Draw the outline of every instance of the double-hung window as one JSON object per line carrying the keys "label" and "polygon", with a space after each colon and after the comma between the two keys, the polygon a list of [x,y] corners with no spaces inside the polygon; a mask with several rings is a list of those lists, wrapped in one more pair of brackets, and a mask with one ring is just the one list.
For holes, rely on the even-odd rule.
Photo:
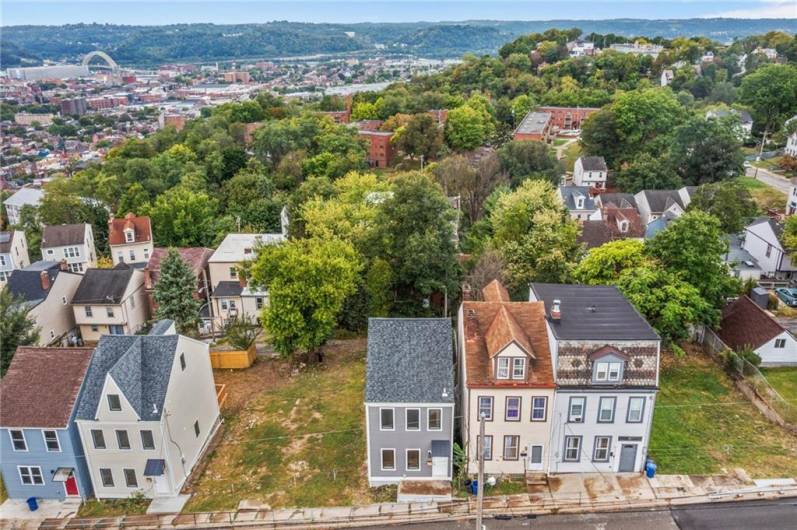
{"label": "double-hung window", "polygon": [[127,487],[132,488],[137,488],[138,486],[135,470],[133,469],[124,469],[125,482]]}
{"label": "double-hung window", "polygon": [[519,456],[519,436],[515,435],[508,435],[504,436],[503,457],[504,460],[518,460]]}
{"label": "double-hung window", "polygon": [[100,468],[101,484],[102,482],[103,487],[113,487],[114,485],[112,470],[108,468]]}
{"label": "double-hung window", "polygon": [[521,357],[517,357],[512,359],[512,379],[525,379],[525,359]]}
{"label": "double-hung window", "polygon": [[114,317],[114,311],[113,307],[109,307],[111,306],[107,307],[106,306],[106,311],[107,317],[112,318]]}
{"label": "double-hung window", "polygon": [[380,430],[387,431],[391,431],[395,429],[394,418],[394,409],[390,408],[380,408]]}
{"label": "double-hung window", "polygon": [[493,417],[493,396],[480,396],[478,399],[478,409],[479,417],[481,417],[486,421],[492,421]]}
{"label": "double-hung window", "polygon": [[505,421],[520,421],[521,415],[521,397],[506,397],[505,417]]}
{"label": "double-hung window", "polygon": [[42,432],[47,452],[61,452],[60,444],[56,430],[44,430]]}
{"label": "double-hung window", "polygon": [[510,375],[510,358],[506,357],[499,357],[497,360],[497,368],[496,375],[497,379],[509,379]]}
{"label": "double-hung window", "polygon": [[609,462],[611,441],[611,437],[607,436],[596,436],[595,439],[593,453],[593,461],[598,462]]}
{"label": "double-hung window", "polygon": [[92,429],[91,432],[93,443],[95,449],[105,449],[106,445],[103,431],[98,429]]}
{"label": "double-hung window", "polygon": [[[493,435],[485,435],[482,446],[482,451],[484,456],[484,460],[492,460],[492,449]],[[477,437],[477,444],[480,442],[481,438],[478,434]]]}
{"label": "double-hung window", "polygon": [[19,466],[18,469],[21,483],[25,485],[43,485],[44,483],[41,468],[37,466]]}
{"label": "double-hung window", "polygon": [[644,411],[645,397],[630,397],[629,399],[627,416],[626,421],[628,423],[640,423],[643,421]]}
{"label": "double-hung window", "polygon": [[86,318],[87,317],[91,317],[93,316],[92,307],[90,306],[84,306],[84,310]]}
{"label": "double-hung window", "polygon": [[614,417],[616,398],[614,397],[601,397],[599,401],[599,405],[597,423],[611,423],[614,421]]}
{"label": "double-hung window", "polygon": [[381,470],[391,471],[396,469],[395,454],[395,449],[381,449]]}
{"label": "double-hung window", "polygon": [[405,427],[407,431],[420,431],[420,409],[405,409]]}
{"label": "double-hung window", "polygon": [[28,450],[26,441],[23,430],[10,430],[9,432],[12,443],[13,451],[26,451]]}
{"label": "double-hung window", "polygon": [[140,432],[142,444],[142,448],[145,450],[155,450],[153,434],[151,430],[143,430]]}
{"label": "double-hung window", "polygon": [[427,410],[427,429],[430,431],[442,431],[442,409],[438,408],[431,408]]}
{"label": "double-hung window", "polygon": [[596,363],[595,376],[595,382],[619,382],[622,370],[622,362],[606,361],[600,361]]}
{"label": "double-hung window", "polygon": [[406,449],[406,471],[420,471],[421,467],[420,453],[420,449]]}
{"label": "double-hung window", "polygon": [[569,407],[568,422],[573,423],[584,423],[584,414],[586,402],[586,397],[570,397]]}
{"label": "double-hung window", "polygon": [[532,400],[531,421],[545,421],[547,414],[547,397],[543,396],[533,396]]}
{"label": "double-hung window", "polygon": [[580,461],[581,445],[582,436],[565,436],[564,462],[576,462]]}
{"label": "double-hung window", "polygon": [[127,450],[131,449],[130,441],[127,430],[116,430],[116,434],[118,446],[119,450]]}

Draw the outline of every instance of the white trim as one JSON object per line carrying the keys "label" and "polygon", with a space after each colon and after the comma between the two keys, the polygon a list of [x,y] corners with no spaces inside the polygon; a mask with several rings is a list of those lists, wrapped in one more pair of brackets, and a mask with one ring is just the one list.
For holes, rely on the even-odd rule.
{"label": "white trim", "polygon": [[371,476],[371,464],[370,460],[371,456],[370,424],[370,420],[369,416],[371,407],[367,404],[365,404],[366,436],[367,450],[366,457],[367,469],[369,480]]}
{"label": "white trim", "polygon": [[[29,452],[29,450],[25,434],[24,429],[10,429],[8,430],[11,443],[11,447],[13,452]],[[22,440],[25,447],[24,449],[16,449],[14,439],[12,435],[13,432],[18,432],[22,434]]]}
{"label": "white trim", "polygon": [[429,407],[454,407],[454,403],[430,402],[381,402],[368,401],[364,402],[366,406],[389,407],[422,407],[420,408]]}
{"label": "white trim", "polygon": [[[380,471],[397,471],[396,452],[395,448],[380,448]],[[393,451],[393,468],[384,468],[384,460],[383,455],[385,451]]]}
{"label": "white trim", "polygon": [[[57,430],[51,429],[42,429],[41,432],[46,452],[51,452],[55,453],[58,452],[62,452],[60,441]],[[55,440],[59,448],[51,450],[47,445],[47,439],[45,433],[47,432],[52,432],[55,436]]]}
{"label": "white trim", "polygon": [[[421,452],[420,448],[406,448],[405,451],[405,470],[407,471],[418,472],[422,471],[423,466],[421,458]],[[408,467],[409,461],[408,456],[410,451],[418,451],[418,469],[412,469]]]}
{"label": "white trim", "polygon": [[[420,432],[422,429],[422,422],[420,413],[421,409],[416,407],[412,407],[408,408],[405,408],[405,431],[412,432]],[[408,422],[408,412],[411,410],[417,411],[418,428],[410,428]],[[395,424],[395,417],[394,419],[394,426]]]}
{"label": "white trim", "polygon": [[[391,407],[379,407],[379,431],[395,431],[396,420],[395,413],[395,408]],[[382,410],[391,410],[393,428],[384,428],[382,424]]]}
{"label": "white trim", "polygon": [[[44,476],[41,469],[41,466],[19,465],[17,467],[20,484],[24,486],[45,486]],[[22,477],[21,469],[23,468],[27,469],[31,479],[31,483],[29,484],[25,483]],[[41,478],[41,483],[37,484],[33,479],[33,475],[32,470],[37,468],[39,475],[40,480]]]}
{"label": "white trim", "polygon": [[[431,407],[427,409],[427,431],[434,432],[441,432],[443,429],[443,409],[438,407]],[[440,428],[430,428],[430,418],[429,418],[431,410],[435,410],[439,411],[440,417]]]}

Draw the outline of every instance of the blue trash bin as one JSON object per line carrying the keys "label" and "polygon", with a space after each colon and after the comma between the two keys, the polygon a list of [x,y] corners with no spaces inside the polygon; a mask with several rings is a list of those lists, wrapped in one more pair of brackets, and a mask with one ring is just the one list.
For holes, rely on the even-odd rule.
{"label": "blue trash bin", "polygon": [[654,478],[656,472],[657,466],[652,460],[649,460],[646,465],[646,474],[648,478]]}
{"label": "blue trash bin", "polygon": [[35,497],[31,497],[26,500],[30,511],[36,511],[38,508],[38,503],[36,498]]}
{"label": "blue trash bin", "polygon": [[471,492],[473,495],[477,495],[478,493],[478,480],[473,480],[470,485],[471,491]]}

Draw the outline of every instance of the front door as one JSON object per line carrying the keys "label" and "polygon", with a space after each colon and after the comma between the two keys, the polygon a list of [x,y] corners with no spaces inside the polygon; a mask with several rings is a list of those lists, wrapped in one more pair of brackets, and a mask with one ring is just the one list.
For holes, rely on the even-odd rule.
{"label": "front door", "polygon": [[164,473],[164,475],[157,476],[154,480],[155,484],[155,493],[159,495],[167,495],[171,492],[168,480]]}
{"label": "front door", "polygon": [[619,467],[617,472],[631,472],[635,471],[636,456],[637,450],[637,444],[623,444],[621,448]]}
{"label": "front door", "polygon": [[72,473],[67,479],[64,484],[65,486],[66,496],[79,496],[79,492],[75,475]]}
{"label": "front door", "polygon": [[544,469],[543,460],[543,444],[529,444],[528,457],[529,460],[528,465],[528,470],[533,471],[541,471]]}
{"label": "front door", "polygon": [[448,458],[443,456],[444,457],[432,457],[432,477],[448,477],[449,473],[448,474],[449,465]]}

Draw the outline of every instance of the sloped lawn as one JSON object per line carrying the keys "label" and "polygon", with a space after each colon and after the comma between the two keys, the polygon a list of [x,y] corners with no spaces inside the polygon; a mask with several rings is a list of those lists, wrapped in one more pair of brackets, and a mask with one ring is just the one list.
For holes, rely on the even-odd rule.
{"label": "sloped lawn", "polygon": [[769,382],[772,387],[779,393],[781,397],[795,407],[797,407],[797,367],[790,367],[786,368],[768,368],[760,369]]}
{"label": "sloped lawn", "polygon": [[[371,502],[372,493],[367,486],[365,470],[365,447],[363,398],[364,380],[364,340],[340,341],[327,352],[323,365],[306,369],[296,376],[284,375],[286,380],[258,389],[240,409],[227,416],[223,439],[211,455],[207,467],[192,488],[194,495],[186,511],[234,510],[241,499],[255,500],[273,507],[332,506]],[[240,372],[226,376],[228,387],[234,390],[236,377],[245,376]]]}
{"label": "sloped lawn", "polygon": [[743,467],[752,478],[797,476],[797,437],[766,420],[746,398],[734,388],[732,382],[717,365],[706,356],[693,354],[681,359],[673,360],[669,353],[664,353],[662,360],[661,386],[655,410],[651,442],[649,451],[657,463],[659,472],[669,474],[713,474]]}

